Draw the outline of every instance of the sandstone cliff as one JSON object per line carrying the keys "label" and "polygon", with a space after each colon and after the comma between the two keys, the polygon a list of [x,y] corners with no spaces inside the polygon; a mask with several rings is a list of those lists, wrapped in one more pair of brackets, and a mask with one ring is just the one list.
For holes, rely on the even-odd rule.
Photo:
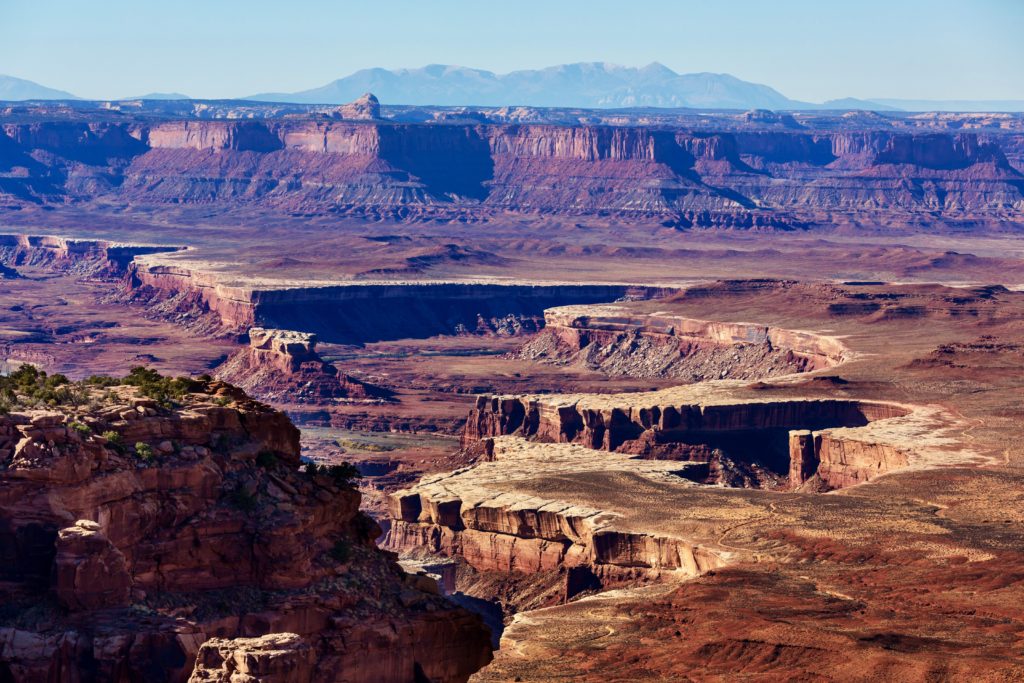
{"label": "sandstone cliff", "polygon": [[467,422],[463,445],[478,456],[476,463],[449,473],[426,476],[413,486],[390,494],[391,525],[387,545],[403,552],[429,552],[456,558],[486,576],[536,575],[541,583],[561,582],[562,599],[590,590],[700,575],[736,560],[735,548],[720,540],[736,523],[735,510],[760,497],[736,495],[720,511],[724,517],[715,523],[684,508],[662,507],[663,498],[693,501],[721,499],[721,487],[763,488],[812,494],[859,484],[905,467],[952,462],[948,436],[963,426],[953,416],[935,407],[845,399],[763,399],[744,396],[741,382],[706,382],[694,385],[644,393],[480,397]]}
{"label": "sandstone cliff", "polygon": [[57,271],[64,271],[87,276],[116,277],[123,275],[134,258],[139,255],[178,251],[178,247],[152,246],[133,244],[120,244],[99,240],[76,239],[44,235],[0,234],[0,263],[9,266],[42,266]]}
{"label": "sandstone cliff", "polygon": [[[251,639],[267,636],[295,647],[320,680],[375,681],[463,681],[490,659],[489,635],[477,618],[443,600],[430,580],[403,574],[391,557],[375,548],[376,525],[358,512],[360,497],[339,471],[300,472],[298,433],[285,416],[247,398],[240,390],[216,381],[171,383],[135,372],[140,387],[96,384],[77,400],[59,393],[57,410],[18,410],[0,416],[0,676],[5,681],[71,680],[82,681],[129,680],[163,681],[214,680],[215,656],[253,661]],[[270,670],[253,665],[249,673],[263,675]],[[197,659],[203,642],[216,638]]]}
{"label": "sandstone cliff", "polygon": [[[731,460],[752,463],[790,478],[792,487],[800,486],[813,477],[816,484],[828,489],[856,484],[910,463],[908,453],[889,439],[878,440],[870,431],[844,430],[907,415],[908,409],[897,404],[839,399],[799,400],[731,400],[728,393],[698,385],[644,394],[610,396],[481,396],[469,414],[463,436],[463,447],[476,448],[481,440],[502,435],[517,435],[544,442],[584,444],[588,448],[632,454],[655,459],[708,461],[714,450],[723,451]],[[682,396],[693,402],[680,403]],[[798,442],[794,432],[804,435]]]}
{"label": "sandstone cliff", "polygon": [[[897,221],[909,222],[921,212],[984,222],[1000,217],[1013,220],[1024,204],[1020,172],[1009,162],[1003,148],[1013,151],[1020,145],[1013,134],[994,136],[970,132],[903,132],[890,129],[780,129],[749,120],[746,129],[734,130],[732,126],[674,127],[459,123],[425,124],[323,119],[206,120],[186,119],[88,122],[53,118],[36,122],[6,122],[0,129],[0,145],[12,173],[1,189],[14,202],[115,200],[146,204],[183,203],[213,204],[225,208],[252,205],[274,210],[401,217],[478,214],[503,210],[579,214],[607,213],[664,220],[680,226],[753,228],[802,226],[829,213],[882,213]],[[345,119],[373,117],[372,100],[342,115]]]}
{"label": "sandstone cliff", "polygon": [[[489,441],[486,460],[455,472],[425,477],[413,487],[390,494],[390,510],[393,520],[387,541],[390,547],[402,550],[418,549],[460,558],[476,570],[529,573],[578,568],[583,569],[603,585],[659,578],[662,574],[692,576],[723,564],[722,555],[691,539],[619,527],[617,513],[564,502],[555,491],[548,497],[520,495],[506,489],[518,479],[550,473],[571,474],[600,468],[607,472],[621,472],[653,481],[682,481],[673,475],[679,463],[635,460],[625,456],[600,458],[599,465],[591,449],[569,444],[535,444],[506,436]],[[572,595],[571,575],[565,575],[566,593]]]}
{"label": "sandstone cliff", "polygon": [[248,333],[249,345],[236,353],[217,369],[217,377],[244,389],[252,395],[262,399],[289,403],[296,402],[309,404],[328,403],[341,399],[360,400],[387,400],[392,392],[358,380],[342,373],[330,363],[326,363],[316,352],[317,335],[292,331],[261,328],[251,328]]}
{"label": "sandstone cliff", "polygon": [[610,374],[637,377],[670,377],[695,382],[707,379],[734,379],[757,378],[818,370],[839,364],[849,354],[841,342],[831,337],[755,324],[705,321],[662,313],[643,315],[615,305],[557,307],[546,310],[544,330],[515,353],[515,357],[560,365],[578,365]]}
{"label": "sandstone cliff", "polygon": [[357,343],[454,333],[486,327],[486,321],[539,316],[550,306],[569,303],[592,303],[614,300],[628,294],[647,298],[667,291],[663,288],[609,284],[493,283],[485,281],[423,281],[363,282],[330,286],[250,287],[221,283],[215,274],[141,258],[131,264],[125,277],[125,301],[146,305],[151,311],[224,332],[238,333],[255,326],[315,333],[324,342]]}

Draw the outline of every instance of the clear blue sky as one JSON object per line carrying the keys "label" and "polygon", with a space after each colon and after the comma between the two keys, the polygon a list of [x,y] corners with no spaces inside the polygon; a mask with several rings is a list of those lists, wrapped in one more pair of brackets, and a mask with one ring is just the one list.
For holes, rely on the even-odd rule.
{"label": "clear blue sky", "polygon": [[790,97],[814,102],[845,96],[950,99],[1024,99],[1024,0],[564,0],[491,2],[487,0],[399,0],[366,2],[281,0],[0,0],[0,72],[93,98],[130,96],[155,91],[178,91],[194,97],[232,97],[267,91],[292,91],[315,87],[365,67],[416,67],[436,62],[504,71],[580,61],[606,61],[637,67],[656,60],[680,72],[713,71],[771,85]]}

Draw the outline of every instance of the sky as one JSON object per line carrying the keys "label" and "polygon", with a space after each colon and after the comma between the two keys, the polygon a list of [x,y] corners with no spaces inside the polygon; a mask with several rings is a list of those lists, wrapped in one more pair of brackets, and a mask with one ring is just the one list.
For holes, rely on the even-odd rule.
{"label": "sky", "polygon": [[633,67],[657,61],[680,73],[710,71],[770,85],[792,99],[817,102],[840,97],[934,99],[1024,99],[1024,0],[563,0],[492,2],[485,0],[268,1],[264,0],[0,0],[0,72],[95,99],[135,96],[155,92],[179,92],[195,98],[229,98],[270,91],[291,92],[320,86],[364,67],[418,67],[433,63],[454,64],[503,72],[585,61],[604,61]]}

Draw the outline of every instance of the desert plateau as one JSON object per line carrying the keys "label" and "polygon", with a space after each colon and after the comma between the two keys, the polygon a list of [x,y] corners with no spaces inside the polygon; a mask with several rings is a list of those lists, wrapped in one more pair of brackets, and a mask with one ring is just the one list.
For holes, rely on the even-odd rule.
{"label": "desert plateau", "polygon": [[[958,94],[804,101],[729,75],[582,63],[503,72],[434,65],[418,69],[365,69],[316,89],[221,99],[168,94],[83,98],[17,78],[0,77],[0,683],[434,683],[692,681],[1022,681],[1024,676],[1024,109],[1009,100],[953,100]],[[1009,3],[985,2],[985,18],[1024,19]]]}

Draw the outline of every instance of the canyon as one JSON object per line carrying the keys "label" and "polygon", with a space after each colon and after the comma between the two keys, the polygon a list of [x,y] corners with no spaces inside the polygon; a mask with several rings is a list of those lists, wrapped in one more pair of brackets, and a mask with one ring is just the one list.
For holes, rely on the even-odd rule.
{"label": "canyon", "polygon": [[375,103],[370,97],[348,107],[221,102],[6,104],[0,108],[0,383],[37,367],[77,388],[93,375],[185,375],[183,395],[144,396],[142,387],[93,378],[84,396],[67,389],[0,412],[0,680],[344,681],[734,680],[735,679],[1014,680],[1021,677],[1024,248],[1019,238],[1024,167],[1020,115],[421,107]]}

